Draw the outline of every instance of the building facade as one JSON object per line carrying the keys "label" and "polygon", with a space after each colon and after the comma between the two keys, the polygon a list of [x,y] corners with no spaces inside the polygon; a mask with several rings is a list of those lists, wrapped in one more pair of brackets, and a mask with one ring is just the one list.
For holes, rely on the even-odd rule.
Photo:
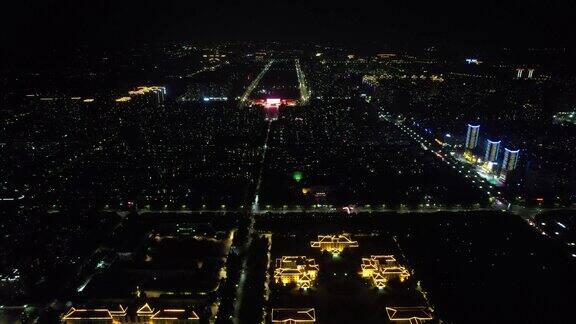
{"label": "building facade", "polygon": [[505,148],[504,152],[504,156],[502,164],[502,172],[506,172],[515,170],[516,169],[519,157],[519,150],[511,150],[507,148]]}
{"label": "building facade", "polygon": [[485,162],[493,162],[497,161],[499,152],[500,145],[501,141],[497,141],[487,140],[486,145],[486,149],[484,159]]}
{"label": "building facade", "polygon": [[466,149],[471,150],[475,149],[477,145],[479,136],[479,131],[480,125],[474,125],[468,124],[467,131],[465,146]]}

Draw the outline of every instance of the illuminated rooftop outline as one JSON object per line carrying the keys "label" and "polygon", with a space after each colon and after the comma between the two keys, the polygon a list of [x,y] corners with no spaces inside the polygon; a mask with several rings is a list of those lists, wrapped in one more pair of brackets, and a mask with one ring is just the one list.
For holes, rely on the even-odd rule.
{"label": "illuminated rooftop outline", "polygon": [[110,320],[114,323],[120,323],[121,321],[126,319],[127,309],[120,304],[118,310],[112,310],[103,308],[99,309],[83,309],[72,307],[70,309],[62,318],[62,321],[72,321],[79,320],[77,321],[92,320]]}
{"label": "illuminated rooftop outline", "polygon": [[304,308],[300,309],[296,308],[278,308],[276,309],[272,309],[271,318],[272,323],[290,323],[288,324],[303,323],[316,323],[315,308]]}
{"label": "illuminated rooftop outline", "polygon": [[362,277],[371,279],[374,286],[381,289],[385,287],[388,280],[392,278],[398,278],[402,282],[410,276],[409,271],[404,266],[398,265],[397,261],[393,255],[371,255],[370,258],[362,258],[361,273]]}
{"label": "illuminated rooftop outline", "polygon": [[[118,310],[112,310],[104,308],[92,309],[80,309],[73,307],[62,317],[62,321],[69,323],[83,322],[95,320],[103,321],[109,321],[114,324],[129,323],[134,323],[127,314],[127,308],[120,305]],[[195,311],[181,308],[176,308],[154,309],[147,303],[136,310],[137,322],[150,323],[166,323],[174,321],[179,323],[200,320]]]}
{"label": "illuminated rooftop outline", "polygon": [[424,321],[431,320],[433,319],[431,311],[428,307],[420,306],[415,307],[386,307],[387,314],[390,321],[398,323],[403,323],[418,324]]}
{"label": "illuminated rooftop outline", "polygon": [[327,251],[331,253],[340,253],[346,248],[358,247],[358,241],[351,241],[350,235],[346,234],[342,234],[340,235],[318,235],[318,241],[311,241],[310,243],[312,248],[318,248],[322,251]]}
{"label": "illuminated rooftop outline", "polygon": [[312,281],[316,279],[319,268],[314,259],[309,259],[305,256],[284,256],[281,258],[276,258],[276,265],[274,273],[274,278],[276,283],[281,283],[284,285],[291,283],[295,283],[297,287],[306,289],[311,287]]}

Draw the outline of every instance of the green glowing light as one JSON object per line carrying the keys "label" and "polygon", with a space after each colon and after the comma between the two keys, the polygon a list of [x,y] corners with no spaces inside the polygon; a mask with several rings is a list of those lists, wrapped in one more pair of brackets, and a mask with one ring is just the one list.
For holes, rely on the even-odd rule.
{"label": "green glowing light", "polygon": [[301,181],[303,177],[303,173],[299,171],[295,171],[292,175],[292,177],[296,182],[300,182]]}

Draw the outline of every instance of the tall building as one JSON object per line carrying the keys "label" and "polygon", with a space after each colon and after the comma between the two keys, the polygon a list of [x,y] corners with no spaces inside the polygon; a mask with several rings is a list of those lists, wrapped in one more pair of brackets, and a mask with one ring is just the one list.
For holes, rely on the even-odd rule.
{"label": "tall building", "polygon": [[165,101],[166,93],[166,87],[159,87],[159,88],[154,91],[154,92],[157,96],[157,99],[158,103],[162,103]]}
{"label": "tall building", "polygon": [[466,137],[465,148],[471,150],[475,148],[476,148],[478,140],[479,135],[479,131],[480,125],[474,125],[468,124],[467,133]]}
{"label": "tall building", "polygon": [[522,76],[524,69],[520,68],[519,68],[515,71],[517,71],[517,77],[518,79],[522,78]]}
{"label": "tall building", "polygon": [[487,162],[493,162],[497,160],[499,152],[499,149],[501,141],[492,141],[488,139],[486,145],[486,150],[485,154],[484,159]]}
{"label": "tall building", "polygon": [[503,161],[502,164],[502,172],[510,171],[515,170],[518,162],[519,156],[519,150],[511,150],[507,148],[505,148]]}
{"label": "tall building", "polygon": [[531,68],[529,69],[528,70],[528,74],[527,78],[531,79],[533,76],[533,72],[534,74],[535,69]]}

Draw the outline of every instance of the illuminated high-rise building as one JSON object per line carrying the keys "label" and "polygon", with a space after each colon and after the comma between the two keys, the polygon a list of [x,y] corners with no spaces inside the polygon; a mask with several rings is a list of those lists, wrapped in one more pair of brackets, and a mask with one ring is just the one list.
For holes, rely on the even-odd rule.
{"label": "illuminated high-rise building", "polygon": [[520,68],[519,68],[515,71],[517,71],[517,77],[518,79],[522,78],[522,76],[524,69]]}
{"label": "illuminated high-rise building", "polygon": [[502,141],[492,141],[488,139],[486,143],[486,149],[484,159],[487,162],[493,162],[497,160],[499,152],[500,142]]}
{"label": "illuminated high-rise building", "polygon": [[474,125],[468,124],[467,133],[466,137],[465,148],[471,150],[475,148],[476,148],[478,142],[479,132],[480,125]]}
{"label": "illuminated high-rise building", "polygon": [[518,162],[519,156],[519,150],[511,150],[507,148],[505,148],[503,161],[502,164],[502,171],[505,172],[515,170]]}
{"label": "illuminated high-rise building", "polygon": [[527,78],[531,79],[533,76],[533,72],[534,74],[535,69],[531,68],[529,69],[528,70],[528,74]]}
{"label": "illuminated high-rise building", "polygon": [[158,103],[162,103],[165,101],[166,93],[166,87],[159,87],[159,88],[154,91],[154,92],[157,96],[157,99]]}

